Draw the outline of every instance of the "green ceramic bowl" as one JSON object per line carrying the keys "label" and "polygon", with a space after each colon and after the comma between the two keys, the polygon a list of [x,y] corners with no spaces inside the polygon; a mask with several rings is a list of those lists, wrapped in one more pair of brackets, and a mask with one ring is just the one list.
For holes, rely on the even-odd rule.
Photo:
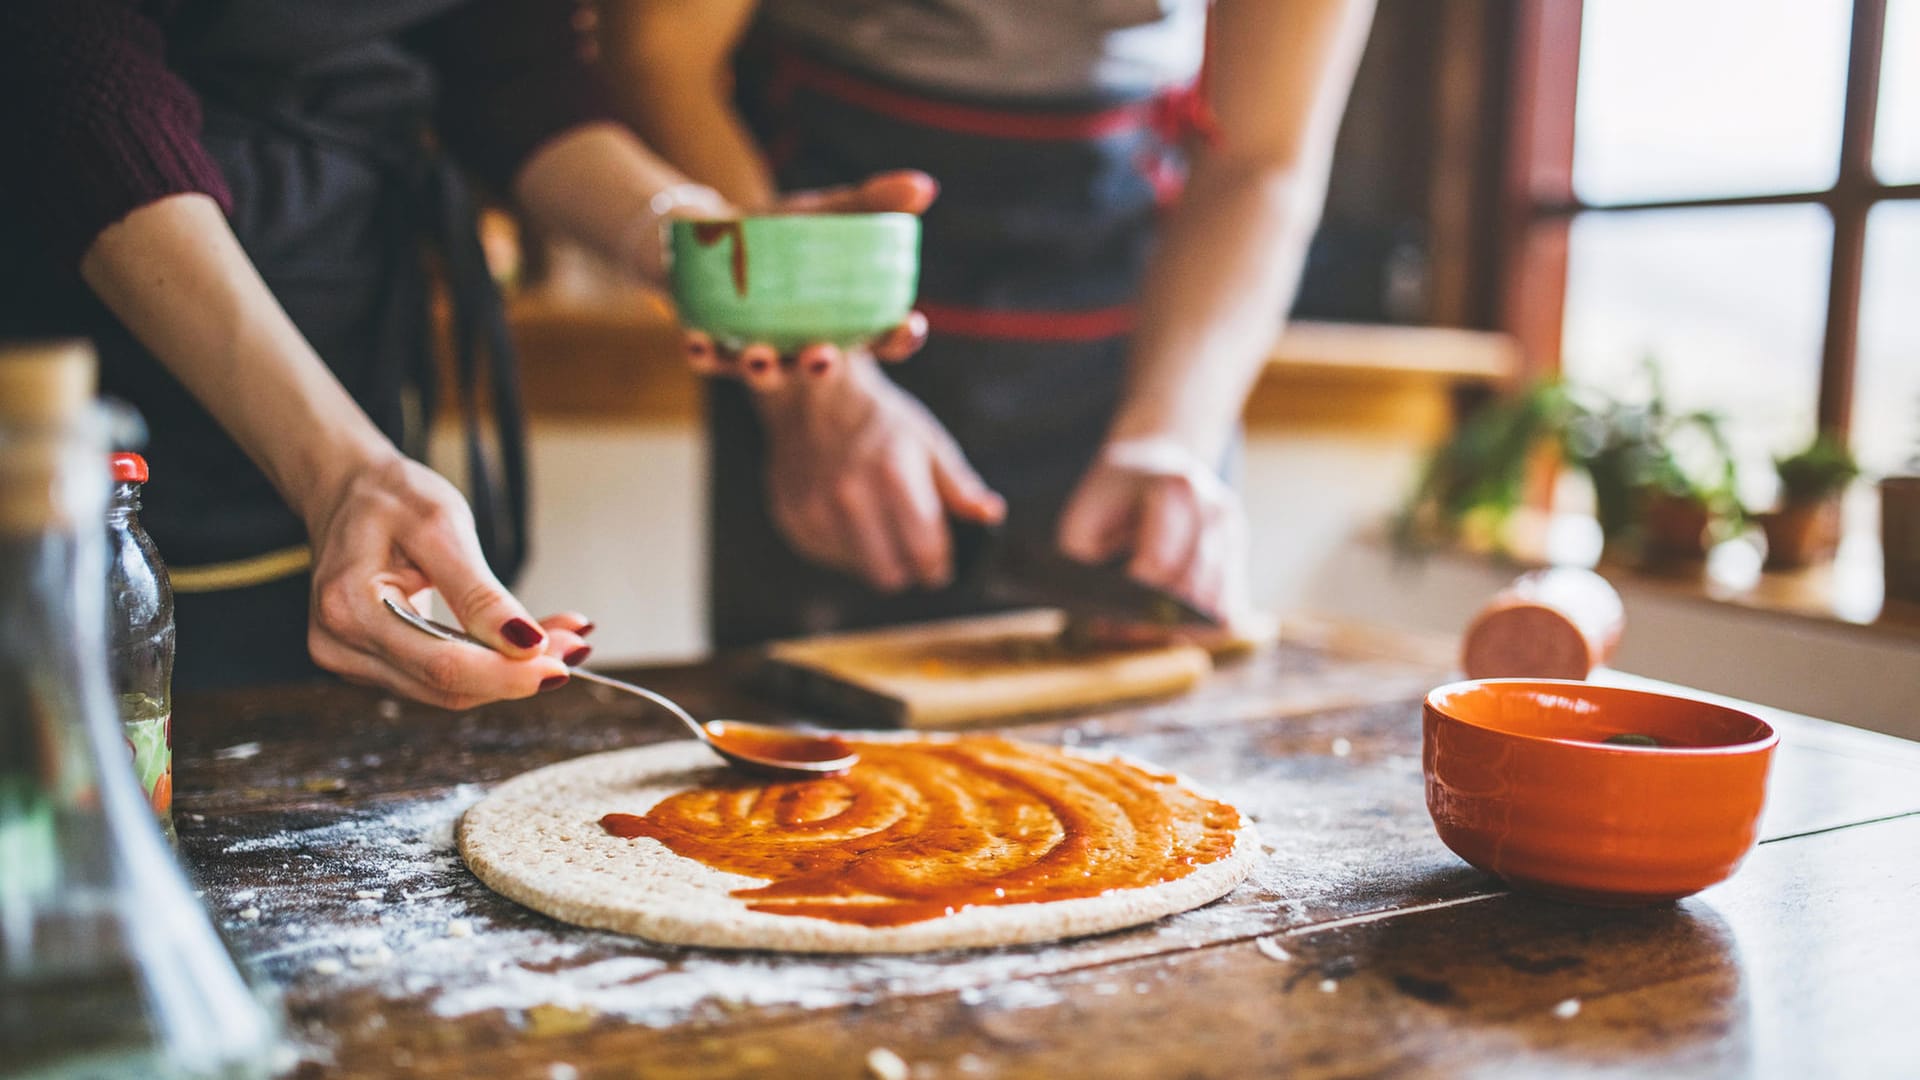
{"label": "green ceramic bowl", "polygon": [[918,217],[902,213],[762,216],[729,221],[674,221],[670,233],[670,282],[682,325],[704,331],[728,349],[763,341],[786,353],[818,341],[848,347],[863,345],[901,323],[909,313],[917,291],[920,230]]}

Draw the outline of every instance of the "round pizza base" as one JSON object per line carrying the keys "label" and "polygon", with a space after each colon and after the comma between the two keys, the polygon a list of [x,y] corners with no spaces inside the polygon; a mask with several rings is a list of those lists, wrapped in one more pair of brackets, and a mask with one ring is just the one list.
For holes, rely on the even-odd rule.
{"label": "round pizza base", "polygon": [[[631,934],[666,944],[795,952],[900,953],[991,947],[1061,940],[1139,925],[1207,904],[1231,891],[1250,872],[1260,847],[1253,825],[1244,813],[1231,853],[1171,882],[1052,902],[969,907],[949,916],[898,926],[875,927],[752,910],[731,892],[764,884],[763,880],[715,869],[672,852],[655,839],[612,837],[598,823],[607,812],[644,814],[658,802],[722,774],[710,750],[694,742],[674,742],[581,757],[528,772],[500,785],[461,817],[458,848],[469,869],[487,886],[514,901],[570,924]],[[1099,755],[1063,750],[1081,757],[1099,759]]]}

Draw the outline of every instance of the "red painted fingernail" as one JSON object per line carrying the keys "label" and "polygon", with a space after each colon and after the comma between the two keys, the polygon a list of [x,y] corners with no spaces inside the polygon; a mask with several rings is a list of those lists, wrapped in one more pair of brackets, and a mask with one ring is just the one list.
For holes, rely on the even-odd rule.
{"label": "red painted fingernail", "polygon": [[596,628],[596,623],[589,621],[575,631],[576,634],[583,637],[591,634]]}
{"label": "red painted fingernail", "polygon": [[523,619],[515,618],[502,625],[500,633],[511,643],[522,648],[534,648],[544,641],[544,634],[534,625]]}
{"label": "red painted fingernail", "polygon": [[591,652],[591,647],[587,645],[582,645],[565,654],[562,661],[569,667],[576,667],[587,659]]}
{"label": "red painted fingernail", "polygon": [[570,677],[564,674],[558,674],[543,679],[538,689],[543,692],[550,691],[566,684]]}

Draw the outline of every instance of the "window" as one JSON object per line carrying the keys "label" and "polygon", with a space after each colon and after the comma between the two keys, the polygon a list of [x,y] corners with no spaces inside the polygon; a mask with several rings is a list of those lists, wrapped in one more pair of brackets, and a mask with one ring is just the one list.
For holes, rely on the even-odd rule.
{"label": "window", "polygon": [[1540,364],[1601,385],[1621,385],[1649,355],[1658,362],[1674,405],[1723,410],[1743,458],[1795,450],[1819,428],[1849,436],[1869,470],[1890,471],[1920,448],[1920,177],[1920,63],[1920,0],[1523,0],[1516,8],[1511,163],[1503,185],[1508,237],[1501,319]]}

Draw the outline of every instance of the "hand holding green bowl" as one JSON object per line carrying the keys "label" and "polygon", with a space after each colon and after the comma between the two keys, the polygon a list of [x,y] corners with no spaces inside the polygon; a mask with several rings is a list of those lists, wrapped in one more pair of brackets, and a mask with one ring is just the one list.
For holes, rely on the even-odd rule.
{"label": "hand holding green bowl", "polygon": [[831,213],[759,216],[730,220],[681,220],[672,222],[669,240],[671,289],[683,326],[707,333],[724,348],[736,351],[761,342],[787,354],[817,342],[849,349],[863,347],[903,322],[911,311],[918,284],[920,221],[908,213]]}

